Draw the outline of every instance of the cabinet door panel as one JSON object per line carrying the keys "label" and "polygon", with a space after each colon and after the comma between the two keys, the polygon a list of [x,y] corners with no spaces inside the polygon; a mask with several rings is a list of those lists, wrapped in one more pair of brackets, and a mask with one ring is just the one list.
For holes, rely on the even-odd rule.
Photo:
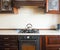
{"label": "cabinet door panel", "polygon": [[60,50],[60,48],[56,47],[49,47],[45,50]]}
{"label": "cabinet door panel", "polygon": [[18,50],[18,48],[10,48],[10,50]]}
{"label": "cabinet door panel", "polygon": [[17,47],[19,45],[16,43],[4,43],[3,45],[6,47]]}
{"label": "cabinet door panel", "polygon": [[0,50],[17,50],[18,46],[18,40],[17,42],[18,38],[17,40],[18,37],[14,35],[15,36],[11,35],[0,35]]}
{"label": "cabinet door panel", "polygon": [[60,45],[60,36],[46,36],[46,45],[51,45],[53,46],[58,45],[56,46]]}
{"label": "cabinet door panel", "polygon": [[13,9],[12,2],[13,4],[12,0],[0,0],[1,3],[0,6],[1,4],[0,9],[0,13],[13,13]]}
{"label": "cabinet door panel", "polygon": [[11,35],[13,36],[8,35],[10,36],[5,35],[1,35],[3,36],[0,36],[0,41],[4,40],[5,41],[17,41],[17,36]]}
{"label": "cabinet door panel", "polygon": [[4,50],[18,50],[18,48],[4,48]]}
{"label": "cabinet door panel", "polygon": [[59,0],[46,0],[46,12],[54,14],[59,14]]}

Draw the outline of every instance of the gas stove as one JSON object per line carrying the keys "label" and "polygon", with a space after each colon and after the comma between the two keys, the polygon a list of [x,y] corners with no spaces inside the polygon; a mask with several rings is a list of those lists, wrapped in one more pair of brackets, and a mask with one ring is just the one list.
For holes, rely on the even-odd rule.
{"label": "gas stove", "polygon": [[32,24],[29,23],[27,24],[25,29],[20,29],[18,33],[39,33],[39,29],[32,29]]}
{"label": "gas stove", "polygon": [[18,33],[39,33],[39,29],[20,29]]}

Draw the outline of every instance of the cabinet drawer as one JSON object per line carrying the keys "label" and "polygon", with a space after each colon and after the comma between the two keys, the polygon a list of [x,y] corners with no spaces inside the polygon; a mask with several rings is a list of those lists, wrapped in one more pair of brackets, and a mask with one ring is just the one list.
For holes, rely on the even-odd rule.
{"label": "cabinet drawer", "polygon": [[10,48],[10,50],[18,50],[18,48]]}
{"label": "cabinet drawer", "polygon": [[10,47],[14,46],[18,46],[18,44],[16,43],[5,43],[2,45],[6,46],[10,46]]}
{"label": "cabinet drawer", "polygon": [[0,50],[18,50],[18,48],[0,48]]}
{"label": "cabinet drawer", "polygon": [[18,48],[4,48],[4,50],[18,50]]}
{"label": "cabinet drawer", "polygon": [[50,47],[46,48],[46,50],[60,50],[60,48],[58,47]]}
{"label": "cabinet drawer", "polygon": [[0,37],[0,41],[4,41],[2,40],[7,41],[11,41],[9,40],[16,41],[17,40],[17,36],[12,36],[14,35],[10,36],[12,35],[3,35],[1,36]]}
{"label": "cabinet drawer", "polygon": [[54,36],[56,35],[52,36],[46,36],[46,44],[49,45],[60,45],[60,36]]}
{"label": "cabinet drawer", "polygon": [[17,43],[19,41],[17,40],[2,40],[1,42],[13,43]]}
{"label": "cabinet drawer", "polygon": [[14,46],[18,45],[18,41],[0,41],[0,46],[2,46],[6,44],[10,44],[8,45],[13,46],[14,44]]}

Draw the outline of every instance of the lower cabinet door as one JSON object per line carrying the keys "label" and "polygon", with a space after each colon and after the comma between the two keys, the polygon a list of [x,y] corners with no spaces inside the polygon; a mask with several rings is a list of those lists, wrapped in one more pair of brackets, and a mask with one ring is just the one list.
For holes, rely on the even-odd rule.
{"label": "lower cabinet door", "polygon": [[46,36],[46,45],[49,46],[47,45],[52,46],[56,46],[56,45],[60,46],[60,36],[56,35],[50,35],[52,36],[48,35],[50,36]]}
{"label": "lower cabinet door", "polygon": [[10,48],[10,50],[18,50],[18,48]]}
{"label": "lower cabinet door", "polygon": [[0,50],[5,50],[2,48],[0,48]]}
{"label": "lower cabinet door", "polygon": [[4,50],[10,50],[10,48],[4,48]]}
{"label": "lower cabinet door", "polygon": [[46,50],[60,50],[60,48],[58,47],[50,47],[46,48]]}
{"label": "lower cabinet door", "polygon": [[5,48],[2,50],[18,50],[18,48]]}

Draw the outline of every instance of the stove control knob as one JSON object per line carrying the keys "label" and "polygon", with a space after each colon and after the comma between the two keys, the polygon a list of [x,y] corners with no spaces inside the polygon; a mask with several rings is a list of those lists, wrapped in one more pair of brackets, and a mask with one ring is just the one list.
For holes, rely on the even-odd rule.
{"label": "stove control knob", "polygon": [[31,38],[29,37],[31,36],[27,36],[27,39]]}

